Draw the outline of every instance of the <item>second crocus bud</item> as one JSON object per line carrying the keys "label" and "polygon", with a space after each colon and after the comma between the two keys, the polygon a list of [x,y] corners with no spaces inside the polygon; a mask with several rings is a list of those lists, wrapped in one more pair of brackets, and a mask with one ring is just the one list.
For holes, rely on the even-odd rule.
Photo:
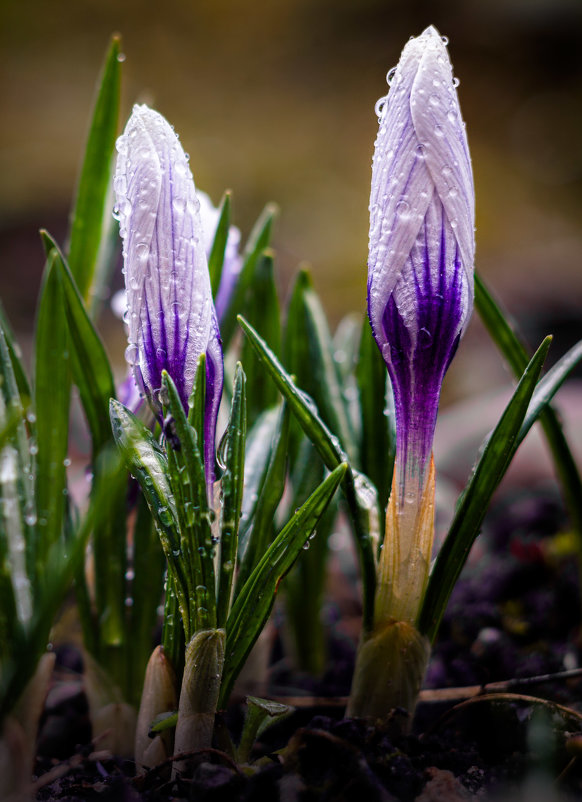
{"label": "second crocus bud", "polygon": [[162,412],[159,394],[163,369],[171,376],[186,409],[200,355],[206,353],[207,394],[206,401],[205,462],[209,483],[213,477],[216,420],[222,391],[223,375],[222,348],[212,296],[198,201],[187,157],[173,129],[161,115],[144,105],[135,105],[124,132],[117,142],[118,156],[114,184],[123,250],[127,302],[128,346],[126,354],[137,384],[156,414]]}

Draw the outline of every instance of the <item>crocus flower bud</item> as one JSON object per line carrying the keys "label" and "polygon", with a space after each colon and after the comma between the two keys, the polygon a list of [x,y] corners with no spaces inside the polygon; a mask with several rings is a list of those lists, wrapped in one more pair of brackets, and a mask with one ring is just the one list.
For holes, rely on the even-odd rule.
{"label": "crocus flower bud", "polygon": [[208,476],[213,471],[216,421],[222,391],[223,367],[221,343],[211,289],[198,201],[187,158],[173,129],[161,115],[144,105],[135,105],[123,135],[117,141],[118,157],[114,185],[123,246],[125,281],[127,293],[127,320],[129,344],[125,354],[137,384],[157,415],[161,412],[159,395],[163,369],[171,376],[186,409],[200,355],[206,353],[207,386],[205,456]]}
{"label": "crocus flower bud", "polygon": [[473,309],[474,191],[466,135],[445,42],[432,26],[405,45],[397,68],[389,73],[390,92],[377,106],[380,122],[372,168],[368,276],[368,311],[373,333],[389,370],[395,401],[397,441],[394,481],[387,519],[387,535],[382,560],[378,602],[399,620],[413,620],[428,576],[433,530],[434,472],[431,468],[432,445],[442,381]]}

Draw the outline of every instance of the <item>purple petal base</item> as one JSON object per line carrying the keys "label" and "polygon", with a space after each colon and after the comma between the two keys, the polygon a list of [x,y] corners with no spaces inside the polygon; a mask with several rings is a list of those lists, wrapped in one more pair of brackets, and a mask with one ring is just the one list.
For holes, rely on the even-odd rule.
{"label": "purple petal base", "polygon": [[[403,472],[400,488],[414,478],[422,485],[431,452],[442,381],[456,350],[467,315],[468,285],[456,241],[441,204],[437,201],[432,203],[426,219],[382,316],[382,332],[376,337],[389,371],[394,393],[396,418],[398,462]],[[438,237],[434,236],[437,217],[440,231]]]}
{"label": "purple petal base", "polygon": [[[206,348],[206,386],[204,448],[204,460],[207,483],[210,495],[215,476],[215,451],[217,418],[223,389],[223,368],[221,340],[215,313],[213,311],[213,319],[209,341]],[[153,333],[149,324],[142,328],[144,355],[148,366],[149,378],[155,388],[154,396],[162,384],[162,371],[167,371],[175,385],[185,411],[188,412],[188,403],[192,387],[186,384],[184,373],[184,363],[188,350],[188,335],[180,348],[179,340],[174,341],[174,350],[168,353],[164,323],[164,312],[160,309],[159,315],[162,344],[156,347],[153,342]],[[144,382],[139,365],[135,365],[136,380],[148,396],[151,407],[161,410],[159,399],[151,396]],[[149,322],[149,308],[147,314]]]}

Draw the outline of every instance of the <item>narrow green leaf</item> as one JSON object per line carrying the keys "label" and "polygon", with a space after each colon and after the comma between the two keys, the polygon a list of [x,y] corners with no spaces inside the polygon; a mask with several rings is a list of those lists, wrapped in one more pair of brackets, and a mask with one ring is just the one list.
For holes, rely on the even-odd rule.
{"label": "narrow green leaf", "polygon": [[348,405],[343,393],[343,386],[339,369],[334,357],[335,350],[323,307],[314,289],[310,275],[306,268],[299,271],[289,307],[286,332],[287,368],[296,378],[296,382],[315,400],[322,418],[332,431],[338,436],[343,447],[354,463],[358,463],[356,440],[348,410]]}
{"label": "narrow green leaf", "polygon": [[166,656],[170,661],[175,670],[177,679],[180,683],[184,668],[186,640],[183,626],[181,622],[181,611],[175,586],[175,576],[169,571],[165,583],[165,596],[162,626],[162,647]]}
{"label": "narrow green leaf", "polygon": [[[214,546],[212,538],[211,519],[213,513],[209,508],[203,458],[199,448],[197,435],[193,427],[187,421],[178,392],[169,374],[162,371],[162,386],[165,396],[164,403],[171,417],[167,418],[164,425],[170,465],[174,459],[178,467],[179,474],[173,485],[175,494],[181,493],[182,504],[178,504],[177,510],[181,533],[181,559],[186,574],[190,573],[190,598],[195,603],[189,618],[195,623],[195,631],[202,629],[214,629],[216,625],[216,599],[214,565]],[[203,376],[205,363],[202,359],[198,373]],[[187,642],[193,634],[186,631]]]}
{"label": "narrow green leaf", "polygon": [[52,237],[45,230],[41,232],[47,254],[55,253],[54,268],[58,273],[64,292],[65,306],[69,335],[71,361],[74,381],[79,389],[81,400],[88,422],[91,435],[94,456],[111,438],[111,427],[109,417],[109,398],[115,397],[115,388],[109,362],[102,342],[89,317],[68,266]]}
{"label": "narrow green leaf", "polygon": [[290,569],[305,544],[313,532],[347,470],[347,465],[343,462],[332,472],[282,530],[263,557],[236,599],[228,619],[224,669],[219,702],[219,709],[227,703],[234,682],[263,627],[273,606],[280,581]]}
{"label": "narrow green leaf", "polygon": [[[335,524],[338,510],[338,498],[336,494],[319,522],[317,528],[317,536],[307,542],[308,549],[303,551],[284,581],[284,597],[287,627],[292,638],[295,667],[314,676],[321,676],[326,664],[327,650],[326,625],[321,614],[327,573],[326,568],[328,553],[328,538]],[[325,470],[321,460],[317,458],[313,444],[303,435],[299,453],[291,472],[291,484],[293,491],[289,511],[299,508],[324,478]]]}
{"label": "narrow green leaf", "polygon": [[[292,413],[305,433],[314,445],[327,468],[332,470],[347,459],[338,438],[332,434],[322,420],[312,399],[296,387],[292,379],[263,340],[240,315],[238,319],[240,324],[280,392],[286,400]],[[358,491],[358,474],[349,468],[346,473],[343,488],[352,519],[362,575],[363,593],[363,625],[366,630],[372,627],[376,576],[376,566],[373,539],[368,525],[369,511],[366,505],[362,506]]]}
{"label": "narrow green leaf", "polygon": [[245,375],[240,362],[236,367],[230,418],[224,437],[224,470],[221,489],[222,495],[220,527],[220,551],[217,611],[218,627],[224,627],[229,613],[232,588],[237,555],[239,525],[241,513],[245,473],[244,466],[246,431],[246,410]]}
{"label": "narrow green leaf", "polygon": [[249,528],[252,524],[256,507],[267,473],[273,446],[278,439],[282,421],[279,405],[264,411],[247,434],[244,465],[244,490],[242,502],[241,518],[239,524],[239,554],[244,554]]}
{"label": "narrow green leaf", "polygon": [[95,269],[102,236],[104,216],[107,212],[106,205],[119,113],[121,65],[119,60],[120,50],[120,38],[114,35],[107,52],[96,99],[73,213],[68,252],[68,262],[82,297],[87,301]]}
{"label": "narrow green leaf", "polygon": [[284,491],[287,469],[289,422],[290,418],[287,406],[283,405],[280,414],[280,424],[277,428],[276,439],[272,444],[269,462],[267,468],[253,516],[252,528],[244,546],[237,583],[237,594],[244,585],[272,541],[274,530],[274,520],[276,511]]}
{"label": "narrow green leaf", "polygon": [[228,191],[224,193],[219,209],[219,217],[211,250],[208,261],[208,265],[211,282],[212,294],[214,298],[216,298],[222,274],[224,259],[230,224],[231,193]]}
{"label": "narrow green leaf", "polygon": [[189,400],[188,422],[194,430],[196,434],[196,446],[200,453],[202,461],[204,460],[205,450],[204,436],[205,432],[206,381],[206,356],[203,352],[199,358],[192,390]]}
{"label": "narrow green leaf", "polygon": [[491,498],[509,466],[519,444],[519,434],[551,341],[549,336],[543,342],[526,369],[511,399],[495,429],[487,441],[482,454],[458,502],[453,521],[431,572],[417,623],[418,630],[433,642],[452,591],[477,536]]}
{"label": "narrow green leaf", "polygon": [[255,740],[269,727],[287,717],[294,711],[293,707],[257,697],[249,696],[246,698],[247,710],[236,757],[238,764],[248,763]]}
{"label": "narrow green leaf", "polygon": [[50,547],[61,537],[65,508],[66,474],[65,461],[67,457],[70,392],[69,342],[65,317],[65,302],[64,291],[56,264],[58,255],[52,250],[46,265],[38,310],[36,336],[34,403],[36,418],[36,498],[38,539],[37,566],[39,571],[46,571],[46,555]]}
{"label": "narrow green leaf", "polygon": [[32,396],[30,385],[26,373],[22,364],[22,353],[20,347],[17,342],[3,307],[0,302],[0,327],[3,331],[11,361],[17,387],[23,407],[27,408],[31,402]]}
{"label": "narrow green leaf", "polygon": [[153,517],[169,568],[173,575],[174,586],[181,614],[187,623],[189,617],[188,598],[188,583],[179,557],[181,548],[179,524],[175,504],[168,480],[168,462],[165,454],[150,432],[131,411],[118,401],[110,399],[110,412],[113,435],[128,470],[137,480],[145,497]]}
{"label": "narrow green leaf", "polygon": [[311,398],[296,386],[291,376],[283,367],[273,352],[250,324],[240,315],[238,319],[242,328],[277,387],[279,391],[288,402],[290,409],[297,419],[305,433],[315,445],[326,466],[331,470],[347,459],[338,438],[332,434],[319,415],[315,404]]}
{"label": "narrow green leaf", "polygon": [[[582,478],[565,436],[558,416],[552,407],[548,407],[540,412],[540,421],[549,445],[564,494],[567,507],[575,530],[582,542]],[[517,379],[526,367],[528,359],[527,352],[516,331],[479,276],[475,274],[475,305],[490,335],[507,361]]]}
{"label": "narrow green leaf", "polygon": [[[119,653],[126,641],[126,605],[125,575],[127,570],[127,526],[126,522],[127,506],[128,475],[125,466],[120,463],[118,452],[111,438],[109,447],[103,448],[97,457],[94,468],[93,498],[107,496],[107,509],[100,512],[92,534],[92,542],[94,562],[94,580],[95,602],[102,663],[108,666],[109,673],[123,691],[127,688],[126,663]],[[107,481],[107,490],[100,493],[95,489],[102,481]],[[113,472],[116,464],[118,472]]]}
{"label": "narrow green leaf", "polygon": [[[14,480],[16,491],[15,506],[5,499],[3,505],[7,516],[24,536],[26,570],[29,577],[34,581],[36,565],[36,543],[34,525],[36,521],[36,513],[34,489],[34,456],[31,452],[31,446],[35,441],[29,441],[27,429],[34,431],[33,415],[29,412],[26,423],[20,387],[14,367],[13,354],[0,323],[0,426],[2,430],[0,436],[0,450],[7,446],[13,449],[12,460],[16,475]],[[0,526],[0,532],[6,533],[11,521],[5,519],[4,527]],[[5,566],[10,573],[9,564],[0,563]],[[4,458],[10,458],[7,451]]]}
{"label": "narrow green leaf", "polygon": [[[246,302],[247,319],[270,345],[275,354],[279,354],[281,349],[281,335],[280,312],[274,277],[274,256],[272,251],[264,250],[256,261],[252,284],[252,290]],[[242,345],[240,360],[244,367],[247,380],[247,406],[248,422],[251,426],[263,410],[276,402],[277,392],[261,367],[252,347],[245,338]]]}
{"label": "narrow green leaf", "polygon": [[230,302],[221,322],[221,335],[225,351],[235,331],[237,314],[246,312],[247,297],[252,294],[251,288],[256,264],[262,252],[269,247],[273,222],[278,210],[274,204],[268,204],[257,220],[248,238],[243,257],[243,266],[239,275],[238,281]]}
{"label": "narrow green leaf", "polygon": [[135,525],[133,531],[132,563],[133,567],[133,579],[131,585],[131,594],[132,604],[130,610],[131,656],[130,669],[131,673],[132,697],[139,699],[145,674],[146,666],[152,650],[156,624],[158,618],[157,611],[162,598],[165,563],[163,551],[153,524],[152,517],[144,497],[140,491],[137,506]]}
{"label": "narrow green leaf", "polygon": [[[378,490],[380,506],[382,511],[386,510],[391,489],[396,443],[395,418],[394,414],[392,392],[385,365],[372,333],[367,317],[363,324],[360,342],[360,349],[356,374],[358,385],[362,424],[360,450],[361,468]],[[384,531],[385,521],[382,515],[380,530]]]}
{"label": "narrow green leaf", "polygon": [[553,397],[572,371],[579,363],[582,358],[582,340],[575,344],[545,375],[538,383],[535,389],[518,437],[518,444],[521,442],[533,424],[547,407]]}
{"label": "narrow green leaf", "polygon": [[105,479],[88,514],[82,524],[75,529],[65,547],[62,542],[53,543],[47,550],[42,576],[37,588],[37,592],[32,619],[26,628],[18,628],[11,643],[11,658],[0,665],[0,721],[11,710],[21,696],[22,692],[33,675],[42,654],[46,649],[50,631],[63,600],[70,587],[74,574],[80,570],[85,554],[87,542],[93,527],[98,523],[95,518],[107,509],[107,480]]}

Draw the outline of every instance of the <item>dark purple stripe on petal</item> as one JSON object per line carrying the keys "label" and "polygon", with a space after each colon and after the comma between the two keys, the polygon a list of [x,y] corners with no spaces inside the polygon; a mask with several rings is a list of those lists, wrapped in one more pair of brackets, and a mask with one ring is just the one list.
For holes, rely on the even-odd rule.
{"label": "dark purple stripe on petal", "polygon": [[[431,451],[442,382],[446,371],[456,350],[467,313],[467,281],[454,235],[439,199],[435,198],[428,211],[427,217],[395,288],[386,305],[382,321],[382,332],[375,333],[391,377],[395,401],[399,462],[409,479],[415,476],[422,481]],[[435,234],[436,224],[440,230]]]}

